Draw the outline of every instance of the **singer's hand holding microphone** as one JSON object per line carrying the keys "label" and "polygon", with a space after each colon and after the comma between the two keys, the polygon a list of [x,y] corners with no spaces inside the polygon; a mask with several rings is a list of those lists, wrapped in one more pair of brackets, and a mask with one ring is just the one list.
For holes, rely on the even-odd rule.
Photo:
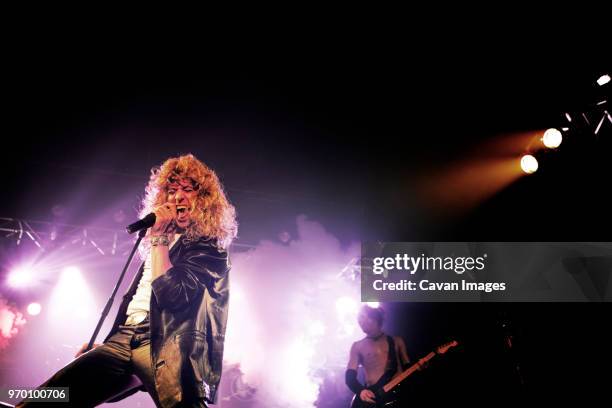
{"label": "singer's hand holding microphone", "polygon": [[155,223],[151,229],[151,235],[163,235],[168,233],[172,233],[176,229],[174,221],[177,216],[176,204],[169,202],[155,208],[153,212],[155,215]]}
{"label": "singer's hand holding microphone", "polygon": [[143,218],[131,224],[126,227],[127,232],[130,234],[153,227],[150,232],[153,235],[158,235],[175,232],[176,227],[175,220],[177,216],[176,204],[169,202],[155,208],[154,211]]}

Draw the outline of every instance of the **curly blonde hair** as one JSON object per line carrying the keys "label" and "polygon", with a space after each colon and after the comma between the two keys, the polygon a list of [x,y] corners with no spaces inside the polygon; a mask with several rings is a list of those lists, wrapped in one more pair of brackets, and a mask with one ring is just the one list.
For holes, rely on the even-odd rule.
{"label": "curly blonde hair", "polygon": [[183,235],[184,239],[192,241],[204,237],[208,237],[214,239],[219,247],[226,249],[237,235],[237,225],[235,209],[230,203],[225,195],[224,190],[215,172],[191,154],[169,158],[159,167],[155,167],[151,170],[151,174],[149,182],[145,189],[145,195],[141,204],[140,216],[143,217],[152,212],[154,208],[166,202],[168,193],[168,186],[172,181],[183,178],[190,179],[197,191],[197,197],[191,218],[193,220]]}

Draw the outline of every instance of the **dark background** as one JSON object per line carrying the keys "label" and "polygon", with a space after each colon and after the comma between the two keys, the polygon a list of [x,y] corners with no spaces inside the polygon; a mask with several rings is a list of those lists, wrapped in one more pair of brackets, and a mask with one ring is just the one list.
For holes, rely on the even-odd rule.
{"label": "dark background", "polygon": [[[88,224],[97,210],[122,209],[131,217],[149,168],[170,155],[192,152],[217,170],[238,210],[241,226],[240,243],[252,244],[292,228],[296,214],[305,213],[321,223],[345,243],[359,239],[393,241],[443,240],[479,241],[608,241],[610,228],[609,167],[611,126],[608,122],[597,145],[588,142],[572,151],[564,150],[549,167],[520,180],[462,217],[437,217],[416,205],[410,175],[421,167],[441,165],[501,133],[558,126],[566,110],[581,108],[591,100],[595,80],[608,69],[601,55],[572,47],[569,59],[561,53],[523,52],[508,41],[503,48],[488,46],[476,49],[449,37],[446,49],[414,44],[387,45],[370,52],[340,52],[336,49],[289,56],[283,51],[267,54],[253,50],[231,62],[195,48],[188,54],[141,53],[136,46],[118,55],[108,51],[97,53],[86,47],[65,51],[48,45],[16,47],[3,78],[4,111],[2,152],[3,198],[0,202],[0,216],[51,221],[51,208],[59,202],[69,208],[65,221]],[[487,403],[487,398],[503,398],[519,389],[512,362],[520,363],[526,390],[553,397],[573,396],[597,398],[604,395],[603,383],[610,356],[606,334],[611,308],[603,304],[415,304],[388,304],[390,328],[405,337],[413,358],[427,352],[436,344],[454,336],[464,340],[464,348],[422,380],[417,395],[424,398],[434,393]],[[509,322],[515,341],[512,351],[505,348],[501,322]]]}

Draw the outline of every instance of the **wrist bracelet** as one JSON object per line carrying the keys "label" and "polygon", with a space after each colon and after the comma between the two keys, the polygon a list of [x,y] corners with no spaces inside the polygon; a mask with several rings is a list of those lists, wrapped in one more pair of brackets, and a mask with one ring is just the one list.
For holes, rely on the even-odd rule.
{"label": "wrist bracelet", "polygon": [[151,247],[160,245],[165,246],[169,246],[170,242],[170,241],[167,235],[161,235],[157,236],[151,236],[150,239]]}

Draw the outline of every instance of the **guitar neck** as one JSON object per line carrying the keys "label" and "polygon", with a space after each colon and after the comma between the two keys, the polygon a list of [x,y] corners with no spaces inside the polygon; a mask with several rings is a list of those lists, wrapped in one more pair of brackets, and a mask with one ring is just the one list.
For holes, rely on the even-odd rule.
{"label": "guitar neck", "polygon": [[404,371],[384,386],[383,387],[383,391],[388,392],[393,388],[398,385],[398,384],[418,370],[421,363],[426,362],[432,359],[436,354],[436,353],[432,351],[420,360],[419,363],[416,363]]}

